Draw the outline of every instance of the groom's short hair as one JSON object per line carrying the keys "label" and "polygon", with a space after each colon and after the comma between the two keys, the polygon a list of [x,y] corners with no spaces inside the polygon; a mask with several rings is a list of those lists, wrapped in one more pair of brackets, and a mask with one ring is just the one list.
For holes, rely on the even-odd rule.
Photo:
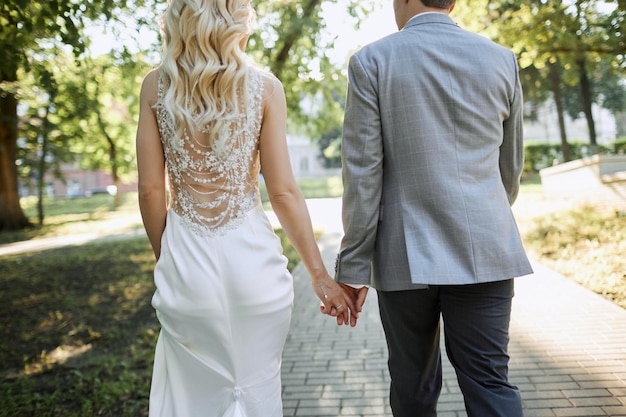
{"label": "groom's short hair", "polygon": [[421,0],[421,1],[424,5],[425,6],[429,7],[433,7],[445,9],[449,9],[451,6],[455,4],[455,0]]}

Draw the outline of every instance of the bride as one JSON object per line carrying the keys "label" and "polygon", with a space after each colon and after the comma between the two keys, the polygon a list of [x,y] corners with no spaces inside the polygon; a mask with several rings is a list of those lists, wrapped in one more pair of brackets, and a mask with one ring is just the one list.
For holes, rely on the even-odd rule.
{"label": "bride", "polygon": [[157,260],[154,271],[155,291],[152,300],[161,328],[155,351],[149,413],[150,417],[282,417],[280,364],[293,306],[293,285],[280,242],[266,216],[259,197],[259,172],[263,173],[272,208],[311,276],[313,289],[322,302],[321,312],[337,318],[338,323],[356,325],[357,314],[350,296],[328,275],[315,240],[307,207],[293,177],[286,144],[286,105],[283,87],[278,79],[254,65],[244,52],[254,16],[249,0],[170,0],[162,23],[164,46],[160,66],[147,74],[142,85],[136,147],[139,179],[139,204],[145,228]]}

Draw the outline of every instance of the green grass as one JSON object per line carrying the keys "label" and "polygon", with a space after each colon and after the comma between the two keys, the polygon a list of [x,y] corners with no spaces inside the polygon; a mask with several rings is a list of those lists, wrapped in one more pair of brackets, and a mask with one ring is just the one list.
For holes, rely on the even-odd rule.
{"label": "green grass", "polygon": [[[152,276],[154,260],[147,238],[131,238],[126,240],[68,247],[27,254],[0,256],[0,316],[2,320],[0,337],[0,417],[53,416],[89,417],[146,415],[153,354],[159,326],[150,302],[154,287]],[[626,217],[616,217],[614,212],[600,207],[582,206],[548,200],[543,195],[540,185],[532,179],[524,183],[514,210],[527,248],[532,257],[626,308]],[[111,197],[95,196],[88,198],[47,201],[48,217],[44,226],[18,234],[0,233],[0,242],[95,231],[117,232],[140,226],[135,194],[127,194],[123,206],[113,210]],[[309,181],[301,187],[308,198],[337,196],[341,188],[339,178],[326,181]],[[277,229],[292,269],[299,259],[281,229]],[[27,214],[34,215],[32,201],[25,201]]]}
{"label": "green grass", "polygon": [[153,351],[158,327],[150,301],[153,290],[152,275],[153,257],[146,238],[135,238],[122,242],[114,242],[51,250],[38,253],[3,257],[0,266],[0,285],[7,290],[0,292],[0,314],[4,323],[0,330],[0,361],[2,368],[0,383],[0,416],[145,416]]}
{"label": "green grass", "polygon": [[569,208],[545,213],[527,220],[531,225],[526,227],[524,235],[526,246],[530,256],[547,266],[621,306],[626,309],[626,245],[626,217],[617,217],[614,210],[586,205],[575,205]]}
{"label": "green grass", "polygon": [[106,194],[97,194],[90,197],[62,198],[44,198],[44,225],[38,225],[36,202],[36,198],[30,197],[21,200],[21,205],[26,215],[34,226],[22,231],[0,233],[0,244],[37,238],[44,238],[62,236],[84,233],[118,233],[143,226],[138,210],[137,193],[125,193],[122,197],[122,204],[119,208],[114,206],[114,197]]}
{"label": "green grass", "polygon": [[[340,177],[328,177],[330,178],[308,179],[299,180],[298,184],[305,198],[319,198],[340,197],[342,194],[343,188]],[[260,187],[261,200],[265,203],[269,201],[265,184],[262,183]]]}
{"label": "green grass", "polygon": [[299,186],[306,198],[317,198],[340,197],[342,196],[343,188],[340,177],[329,177],[329,178],[302,180],[298,181]]}
{"label": "green grass", "polygon": [[546,266],[610,300],[621,307],[626,308],[626,234],[626,217],[616,216],[616,210],[626,208],[626,202],[622,206],[592,205],[579,203],[573,200],[550,199],[545,196],[537,178],[532,178],[527,182],[523,183],[520,195],[513,208],[529,256]]}
{"label": "green grass", "polygon": [[[31,197],[22,199],[21,204],[26,215],[34,225],[30,228],[22,231],[10,232],[0,232],[0,244],[40,238],[63,236],[84,233],[119,233],[143,227],[140,215],[138,211],[137,192],[123,194],[121,207],[114,207],[114,197],[106,194],[98,194],[88,197],[64,198],[44,198],[44,211],[45,217],[43,225],[38,225],[37,212],[37,198]],[[342,192],[341,178],[337,177],[299,180],[299,185],[306,198],[340,197]],[[269,210],[266,187],[262,183],[260,189],[262,201]]]}

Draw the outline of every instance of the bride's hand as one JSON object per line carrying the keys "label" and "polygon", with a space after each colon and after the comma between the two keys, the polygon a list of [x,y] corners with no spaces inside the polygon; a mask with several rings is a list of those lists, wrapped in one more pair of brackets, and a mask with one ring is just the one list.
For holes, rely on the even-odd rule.
{"label": "bride's hand", "polygon": [[321,301],[320,310],[323,313],[337,318],[338,324],[350,324],[350,316],[352,316],[353,327],[356,323],[356,319],[358,315],[353,299],[330,275],[326,275],[325,277],[312,283],[314,291]]}

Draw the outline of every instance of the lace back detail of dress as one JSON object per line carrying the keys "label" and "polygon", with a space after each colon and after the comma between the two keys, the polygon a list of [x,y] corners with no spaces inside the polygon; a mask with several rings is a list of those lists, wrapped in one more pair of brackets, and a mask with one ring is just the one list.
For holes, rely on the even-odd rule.
{"label": "lace back detail of dress", "polygon": [[155,107],[158,125],[165,156],[169,180],[171,208],[181,217],[185,225],[196,234],[207,236],[217,236],[237,227],[243,220],[246,213],[260,202],[258,187],[259,165],[259,141],[262,111],[263,78],[258,70],[252,69],[248,72],[247,87],[247,111],[240,115],[222,131],[214,146],[208,143],[208,135],[200,131],[192,131],[186,129],[184,137],[177,137],[173,120],[162,104],[165,88],[163,80],[159,78],[158,89],[159,101]]}

